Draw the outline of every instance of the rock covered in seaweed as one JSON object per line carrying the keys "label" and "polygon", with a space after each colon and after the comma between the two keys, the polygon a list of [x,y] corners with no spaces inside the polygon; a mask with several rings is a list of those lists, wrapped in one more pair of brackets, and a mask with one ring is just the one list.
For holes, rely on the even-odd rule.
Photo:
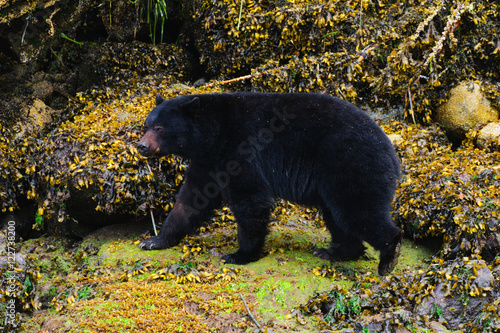
{"label": "rock covered in seaweed", "polygon": [[498,224],[500,217],[498,209],[500,205],[500,177],[497,165],[500,158],[500,153],[486,151],[475,148],[472,142],[468,142],[463,146],[453,150],[444,133],[436,126],[426,127],[395,122],[390,126],[383,126],[388,134],[399,134],[403,139],[395,146],[402,164],[402,179],[396,193],[394,204],[394,216],[397,222],[403,225],[406,237],[414,239],[436,238],[440,240],[442,247],[440,255],[448,258],[480,253],[486,261],[494,260],[500,251],[500,232]]}
{"label": "rock covered in seaweed", "polygon": [[[430,315],[435,316],[445,322],[447,327],[451,329],[460,329],[465,317],[465,322],[472,322],[481,315],[485,306],[491,302],[491,298],[487,297],[493,290],[495,286],[493,274],[484,261],[480,260],[471,260],[464,263],[462,268],[459,263],[454,263],[446,265],[445,271],[439,272],[442,277],[444,273],[445,282],[438,282],[433,293],[425,297],[415,308],[415,314],[422,316]],[[469,289],[459,293],[456,293],[452,290],[459,287],[465,287],[464,283],[469,283]],[[452,284],[446,282],[451,280],[456,282]],[[459,279],[465,279],[460,282]]]}
{"label": "rock covered in seaweed", "polygon": [[[37,206],[31,220],[35,222],[35,228],[52,232],[82,236],[97,226],[124,221],[149,213],[151,209],[168,212],[177,186],[182,180],[182,174],[185,166],[179,158],[171,157],[147,160],[138,154],[134,148],[142,131],[143,120],[152,108],[155,94],[160,91],[167,99],[182,94],[194,93],[194,88],[169,88],[171,84],[183,79],[189,65],[185,50],[175,45],[163,45],[158,47],[135,41],[128,46],[118,43],[105,43],[87,54],[87,62],[93,62],[91,73],[96,72],[105,82],[101,88],[94,87],[70,99],[67,115],[60,124],[51,124],[54,130],[48,135],[37,131],[37,136],[26,136],[15,139],[16,131],[5,122],[0,122],[0,154],[2,158],[0,172],[0,207],[3,212],[16,212],[22,202],[24,209],[27,204]],[[195,92],[213,92],[220,88],[198,88]]]}
{"label": "rock covered in seaweed", "polygon": [[315,295],[297,309],[307,315],[320,315],[319,324],[322,328],[337,330],[353,327],[355,332],[361,332],[363,328],[379,332],[393,332],[404,327],[413,332],[426,328],[434,331],[461,330],[467,332],[482,331],[495,332],[500,329],[500,316],[498,312],[500,301],[498,292],[500,259],[495,260],[490,266],[482,260],[465,257],[450,261],[434,258],[426,269],[414,270],[410,268],[400,274],[379,279],[369,273],[359,277],[354,285],[347,290],[336,285],[333,290]]}
{"label": "rock covered in seaweed", "polygon": [[490,149],[500,151],[500,122],[490,122],[480,130],[477,136],[476,141],[477,146],[482,149]]}
{"label": "rock covered in seaweed", "polygon": [[451,139],[455,141],[460,141],[465,138],[465,134],[479,124],[482,124],[498,120],[498,110],[492,107],[491,104],[481,91],[481,86],[475,82],[461,82],[450,91],[450,96],[447,102],[446,102],[437,109],[436,115],[436,119],[444,128]]}

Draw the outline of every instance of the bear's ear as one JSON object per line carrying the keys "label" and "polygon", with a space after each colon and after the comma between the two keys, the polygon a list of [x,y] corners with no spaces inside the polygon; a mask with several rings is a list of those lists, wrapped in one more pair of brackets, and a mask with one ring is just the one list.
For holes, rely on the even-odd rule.
{"label": "bear's ear", "polygon": [[191,115],[195,114],[198,109],[199,111],[200,106],[200,102],[199,97],[194,97],[194,98],[187,102],[181,105],[182,107],[183,112],[186,114]]}
{"label": "bear's ear", "polygon": [[163,102],[164,100],[160,94],[158,93],[156,96],[156,106],[157,106]]}

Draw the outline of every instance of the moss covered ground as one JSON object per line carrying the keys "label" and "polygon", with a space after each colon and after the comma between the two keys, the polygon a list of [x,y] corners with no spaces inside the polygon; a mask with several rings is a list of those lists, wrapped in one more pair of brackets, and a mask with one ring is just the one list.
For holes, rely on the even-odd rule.
{"label": "moss covered ground", "polygon": [[[52,247],[50,252],[37,251],[29,256],[43,276],[38,285],[45,309],[34,312],[24,325],[22,331],[32,332],[52,327],[52,332],[250,332],[256,327],[249,315],[249,310],[265,332],[313,332],[319,329],[317,320],[313,317],[295,317],[294,312],[312,296],[332,289],[336,285],[347,290],[358,281],[359,276],[376,274],[378,262],[376,252],[370,247],[362,260],[331,265],[313,256],[311,249],[314,244],[327,245],[328,234],[317,221],[309,220],[298,226],[275,221],[266,246],[267,255],[257,262],[239,267],[226,266],[220,259],[220,254],[235,250],[235,241],[221,242],[221,238],[235,237],[234,222],[221,222],[222,226],[208,226],[203,234],[186,239],[179,246],[165,250],[143,251],[136,245],[148,225],[119,225],[101,229],[69,248],[63,239],[43,238],[26,242],[22,247],[35,248]],[[405,240],[396,272],[426,267],[424,260],[431,258],[434,252],[428,248]],[[162,274],[168,268],[173,276]],[[193,246],[201,249],[192,251]]]}

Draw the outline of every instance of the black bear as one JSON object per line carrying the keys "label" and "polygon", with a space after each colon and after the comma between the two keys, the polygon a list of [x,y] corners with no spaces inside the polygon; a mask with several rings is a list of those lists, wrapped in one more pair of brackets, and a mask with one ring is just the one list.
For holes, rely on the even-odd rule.
{"label": "black bear", "polygon": [[227,201],[237,221],[239,250],[222,258],[228,263],[243,264],[258,260],[268,233],[268,223],[275,197],[319,208],[332,238],[329,249],[316,249],[315,256],[332,261],[355,260],[365,253],[364,240],[380,252],[379,275],[385,275],[392,271],[399,255],[403,231],[393,223],[390,213],[392,200],[400,173],[400,164],[390,141],[377,124],[365,113],[354,105],[334,97],[318,94],[240,93],[217,93],[180,96],[167,101],[157,94],[156,105],[145,120],[144,135],[136,148],[143,156],[175,154],[189,159],[189,167],[174,206],[163,225],[159,235],[142,241],[140,247],[147,250],[167,248],[178,244],[184,236],[197,230],[221,204],[222,199]]}

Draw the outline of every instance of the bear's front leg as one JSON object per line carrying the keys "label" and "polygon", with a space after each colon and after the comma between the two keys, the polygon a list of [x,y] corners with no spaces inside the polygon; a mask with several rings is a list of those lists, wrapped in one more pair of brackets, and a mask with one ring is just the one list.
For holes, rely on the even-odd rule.
{"label": "bear's front leg", "polygon": [[227,263],[234,264],[246,264],[250,262],[256,261],[260,258],[266,237],[268,233],[268,225],[272,204],[272,200],[266,200],[266,203],[258,202],[252,205],[252,199],[247,199],[245,203],[234,205],[230,205],[237,221],[237,225],[239,249],[233,253],[225,255],[221,258]]}
{"label": "bear's front leg", "polygon": [[140,248],[145,250],[162,249],[171,247],[176,245],[188,234],[190,234],[197,230],[203,222],[210,218],[213,212],[221,203],[221,195],[220,190],[204,193],[208,183],[212,189],[218,189],[217,184],[208,178],[208,171],[198,167],[192,163],[186,172],[186,177],[185,182],[181,187],[176,201],[172,210],[163,224],[160,235],[146,239],[139,244]]}

